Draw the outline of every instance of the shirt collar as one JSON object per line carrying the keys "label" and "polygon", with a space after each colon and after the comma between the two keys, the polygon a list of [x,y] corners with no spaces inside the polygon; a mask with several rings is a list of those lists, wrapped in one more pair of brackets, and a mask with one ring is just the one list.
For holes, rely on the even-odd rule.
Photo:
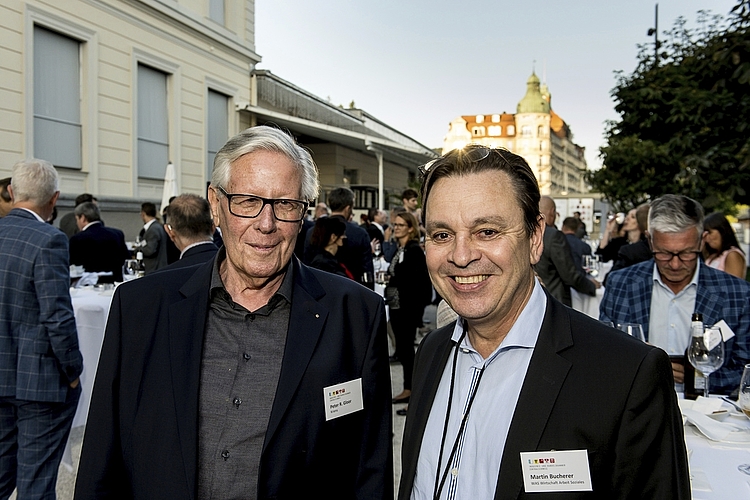
{"label": "shirt collar", "polygon": [[151,220],[145,223],[143,227],[145,229],[143,230],[148,230],[151,225],[155,222],[156,222],[156,219],[151,219]]}
{"label": "shirt collar", "polygon": [[179,258],[181,259],[187,251],[191,249],[200,245],[206,244],[213,243],[213,240],[204,240],[206,241],[201,241],[193,243],[187,246],[182,250]]}
{"label": "shirt collar", "polygon": [[14,207],[22,210],[24,210],[30,213],[40,222],[45,223],[45,221],[35,212],[27,208],[21,207]]}
{"label": "shirt collar", "polygon": [[[214,296],[215,293],[223,293],[227,299],[231,301],[231,295],[227,292],[220,275],[220,267],[222,263],[226,258],[226,247],[222,246],[219,250],[213,265],[210,289],[210,296]],[[268,303],[273,308],[282,298],[291,303],[293,288],[293,269],[291,261],[288,264],[280,287],[277,291],[271,298]]]}
{"label": "shirt collar", "polygon": [[[500,345],[486,360],[489,364],[501,351],[513,348],[533,348],[536,343],[546,311],[546,298],[539,281],[535,279],[531,296],[521,313]],[[459,316],[451,338],[452,342],[458,342],[464,331],[464,320]],[[476,352],[465,335],[460,348]]]}
{"label": "shirt collar", "polygon": [[84,226],[82,230],[83,231],[87,230],[90,227],[95,224],[101,224],[101,221],[93,221]]}

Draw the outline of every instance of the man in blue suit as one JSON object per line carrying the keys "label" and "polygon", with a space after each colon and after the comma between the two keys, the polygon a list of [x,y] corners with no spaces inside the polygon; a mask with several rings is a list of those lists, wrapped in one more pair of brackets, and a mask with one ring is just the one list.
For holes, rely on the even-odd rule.
{"label": "man in blue suit", "polygon": [[214,258],[200,266],[166,270],[119,286],[114,296],[92,398],[76,485],[76,499],[136,498],[140,499],[247,498],[343,498],[392,499],[391,395],[383,298],[349,279],[303,266],[292,254],[308,202],[318,197],[317,170],[308,152],[279,129],[263,126],[247,129],[229,140],[216,155],[209,194],[214,223],[223,230],[224,245]]}
{"label": "man in blue suit", "polygon": [[80,396],[79,376],[82,371],[82,357],[79,351],[76,327],[69,292],[68,240],[64,233],[45,222],[51,215],[59,194],[57,173],[51,164],[42,160],[27,160],[14,164],[10,189],[15,204],[8,215],[0,220],[0,498],[7,499],[16,487],[18,498],[54,498],[58,468]]}
{"label": "man in blue suit", "polygon": [[[726,273],[708,267],[699,259],[703,227],[703,210],[699,203],[685,196],[666,195],[652,202],[648,220],[649,237],[654,258],[612,273],[607,277],[607,286],[600,307],[600,320],[616,323],[638,323],[642,325],[647,341],[674,355],[684,355],[690,341],[690,324],[692,313],[702,313],[704,325],[713,325],[723,319],[736,335],[725,343],[725,364],[711,376],[711,393],[728,394],[738,388],[745,363],[750,363],[750,284]],[[682,383],[684,378],[683,364],[673,363],[673,373],[676,384]]]}
{"label": "man in blue suit", "polygon": [[92,202],[85,202],[76,206],[74,212],[79,232],[70,238],[70,263],[74,265],[82,265],[87,272],[112,272],[112,277],[100,277],[100,282],[123,281],[122,276],[123,264],[131,255],[126,245],[123,232],[119,229],[103,226],[98,206]]}

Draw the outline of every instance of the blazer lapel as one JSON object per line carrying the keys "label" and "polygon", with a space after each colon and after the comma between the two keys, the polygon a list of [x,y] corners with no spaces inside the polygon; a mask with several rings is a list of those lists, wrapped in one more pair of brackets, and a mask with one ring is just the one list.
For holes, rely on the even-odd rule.
{"label": "blazer lapel", "polygon": [[650,308],[653,285],[652,275],[653,267],[649,267],[647,272],[638,279],[633,280],[629,294],[637,299],[632,302],[634,322],[642,325],[647,340],[648,338],[648,333],[650,317]]}
{"label": "blazer lapel", "polygon": [[263,452],[275,433],[301,381],[316,346],[329,312],[327,308],[323,307],[318,301],[325,293],[315,277],[300,266],[297,259],[293,258],[294,283],[289,324],[285,349],[282,362],[281,372],[272,408],[263,448]]}
{"label": "blazer lapel", "polygon": [[536,450],[563,383],[571,367],[571,363],[557,353],[573,345],[569,319],[562,305],[550,299],[547,291],[547,310],[519,397],[507,437],[497,484],[495,499],[517,498],[523,484],[519,454],[523,452]]}
{"label": "blazer lapel", "polygon": [[716,287],[713,281],[709,279],[708,273],[704,270],[707,266],[701,264],[701,269],[699,275],[694,312],[703,314],[705,325],[710,326],[722,319],[722,305],[721,301],[724,300],[724,293]]}
{"label": "blazer lapel", "polygon": [[169,305],[169,353],[176,418],[179,432],[182,458],[188,484],[195,484],[197,464],[198,408],[201,358],[208,305],[210,283],[213,261],[198,269],[179,291],[183,298]]}

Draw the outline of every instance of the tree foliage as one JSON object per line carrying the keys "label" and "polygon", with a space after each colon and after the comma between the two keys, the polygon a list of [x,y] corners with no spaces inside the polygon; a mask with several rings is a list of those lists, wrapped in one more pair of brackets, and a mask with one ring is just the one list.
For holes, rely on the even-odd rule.
{"label": "tree foliage", "polygon": [[740,0],[726,20],[702,11],[698,13],[698,28],[688,29],[684,19],[679,18],[660,44],[656,62],[652,44],[640,46],[637,67],[631,75],[618,74],[617,83],[611,93],[620,119],[608,123],[605,134],[608,143],[599,151],[605,166],[587,175],[588,182],[617,208],[625,208],[668,193],[684,194],[701,202],[707,211],[731,209],[736,203],[748,203],[750,186],[750,0]]}

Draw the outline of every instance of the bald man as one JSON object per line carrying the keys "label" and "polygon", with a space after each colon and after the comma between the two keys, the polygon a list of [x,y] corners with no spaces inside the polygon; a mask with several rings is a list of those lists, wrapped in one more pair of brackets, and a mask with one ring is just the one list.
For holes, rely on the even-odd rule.
{"label": "bald man", "polygon": [[539,262],[533,267],[550,294],[568,306],[572,307],[570,288],[574,288],[577,292],[593,296],[601,285],[592,278],[588,278],[578,271],[574,262],[571,249],[563,233],[556,229],[555,225],[556,213],[556,205],[553,199],[548,196],[541,196],[539,206],[540,213],[544,216],[546,225],[543,238],[543,251]]}

